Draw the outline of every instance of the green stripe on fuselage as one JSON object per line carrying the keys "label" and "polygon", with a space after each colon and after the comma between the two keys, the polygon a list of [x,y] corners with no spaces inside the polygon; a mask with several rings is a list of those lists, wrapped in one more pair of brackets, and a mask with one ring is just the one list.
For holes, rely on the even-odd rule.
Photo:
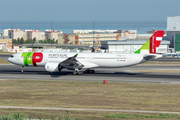
{"label": "green stripe on fuselage", "polygon": [[22,53],[23,59],[24,60],[24,64],[25,66],[29,66],[29,64],[33,64],[32,60],[33,54],[35,52],[24,52],[26,53]]}

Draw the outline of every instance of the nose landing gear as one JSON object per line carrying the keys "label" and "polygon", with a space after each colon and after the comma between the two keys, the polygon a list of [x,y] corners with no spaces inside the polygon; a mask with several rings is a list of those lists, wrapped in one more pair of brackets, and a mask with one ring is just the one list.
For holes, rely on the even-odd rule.
{"label": "nose landing gear", "polygon": [[21,67],[21,71],[23,74],[24,70],[24,66]]}

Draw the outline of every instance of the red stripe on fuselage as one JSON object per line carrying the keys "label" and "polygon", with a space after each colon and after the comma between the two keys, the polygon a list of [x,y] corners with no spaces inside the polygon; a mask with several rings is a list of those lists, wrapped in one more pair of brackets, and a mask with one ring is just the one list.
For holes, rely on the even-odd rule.
{"label": "red stripe on fuselage", "polygon": [[36,52],[33,54],[33,58],[32,61],[34,66],[37,66],[37,63],[41,62],[43,59],[43,54],[40,52]]}

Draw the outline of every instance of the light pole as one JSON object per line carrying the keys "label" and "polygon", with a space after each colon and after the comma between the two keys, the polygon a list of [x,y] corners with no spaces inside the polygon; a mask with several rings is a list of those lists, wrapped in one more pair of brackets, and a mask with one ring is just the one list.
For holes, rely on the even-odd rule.
{"label": "light pole", "polygon": [[53,23],[51,23],[51,31],[53,28]]}
{"label": "light pole", "polygon": [[13,24],[15,23],[11,23],[12,25],[12,30],[13,28]]}
{"label": "light pole", "polygon": [[[51,23],[51,35],[52,35],[53,23]],[[50,38],[51,42],[51,50],[52,48],[52,40]]]}
{"label": "light pole", "polygon": [[11,35],[12,41],[12,46],[13,44],[13,24],[15,23],[11,23],[12,25]]}
{"label": "light pole", "polygon": [[96,23],[93,23],[93,49],[94,47],[94,24]]}
{"label": "light pole", "polygon": [[83,50],[84,48],[84,27],[83,29]]}
{"label": "light pole", "polygon": [[140,28],[138,28],[137,31],[137,40],[138,38],[138,32],[140,35]]}
{"label": "light pole", "polygon": [[175,48],[176,50],[175,41],[175,31],[176,27],[174,25],[173,29],[174,27],[174,54],[176,51]]}

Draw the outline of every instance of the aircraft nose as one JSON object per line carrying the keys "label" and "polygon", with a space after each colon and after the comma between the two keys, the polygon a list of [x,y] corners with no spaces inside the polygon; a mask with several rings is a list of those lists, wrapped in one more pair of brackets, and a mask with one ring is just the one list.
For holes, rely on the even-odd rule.
{"label": "aircraft nose", "polygon": [[10,62],[11,62],[11,58],[10,56],[7,60]]}
{"label": "aircraft nose", "polygon": [[9,61],[10,61],[10,58],[6,59]]}

